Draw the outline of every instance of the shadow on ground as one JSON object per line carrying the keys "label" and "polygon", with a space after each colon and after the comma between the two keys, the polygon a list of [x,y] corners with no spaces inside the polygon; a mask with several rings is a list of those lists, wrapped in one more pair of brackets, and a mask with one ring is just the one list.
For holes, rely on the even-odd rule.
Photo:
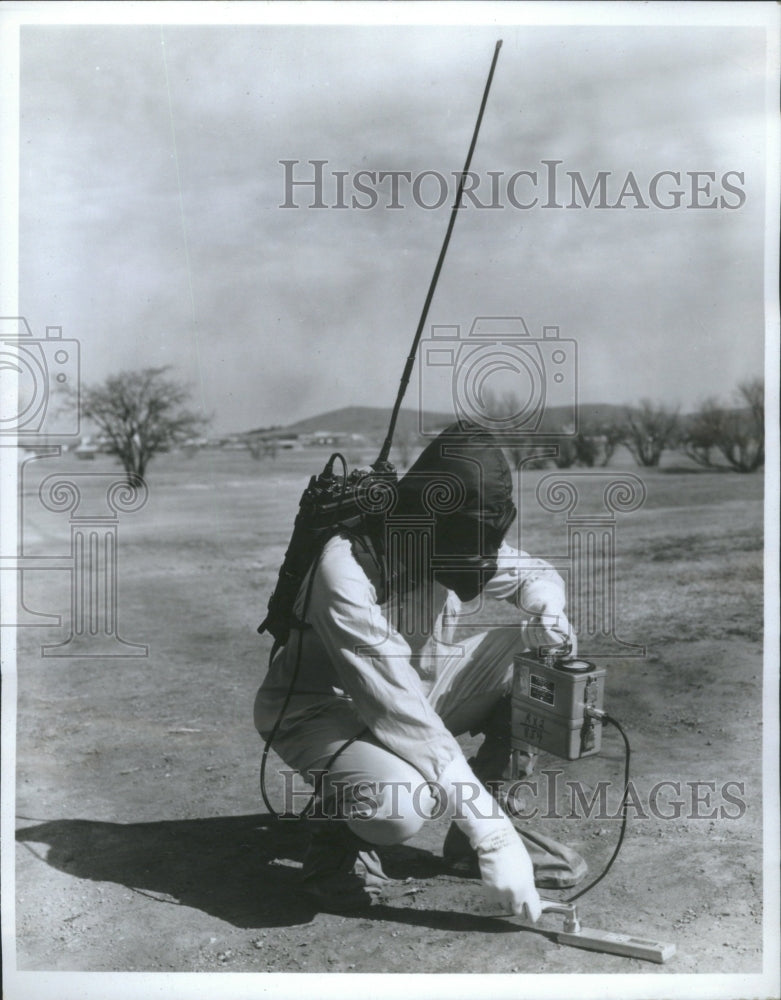
{"label": "shadow on ground", "polygon": [[[238,816],[131,824],[120,824],[78,819],[53,820],[18,830],[17,836],[41,861],[76,878],[116,883],[163,903],[190,906],[240,928],[291,926],[310,922],[319,910],[297,894],[301,863],[310,836],[303,822],[280,820],[261,814]],[[481,916],[383,905],[371,907],[371,919],[440,929],[514,931],[506,921]],[[402,845],[382,850],[384,871],[393,879],[426,879],[446,873],[443,860],[426,851]],[[47,844],[45,857],[31,845]]]}

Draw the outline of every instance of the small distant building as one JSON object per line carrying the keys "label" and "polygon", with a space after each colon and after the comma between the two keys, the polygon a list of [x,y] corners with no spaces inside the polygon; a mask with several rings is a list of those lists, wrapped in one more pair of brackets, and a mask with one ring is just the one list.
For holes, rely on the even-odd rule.
{"label": "small distant building", "polygon": [[246,450],[248,446],[246,439],[238,435],[231,435],[220,440],[220,448],[223,450]]}
{"label": "small distant building", "polygon": [[73,450],[74,455],[80,460],[94,460],[97,453],[101,450],[99,444],[93,441],[90,436],[85,436]]}
{"label": "small distant building", "polygon": [[308,446],[338,446],[341,442],[342,435],[338,433],[327,430],[317,430],[301,436],[304,444]]}
{"label": "small distant building", "polygon": [[316,447],[320,446],[341,447],[363,447],[369,443],[365,435],[352,432],[337,432],[326,430],[318,430],[300,436],[302,445]]}
{"label": "small distant building", "polygon": [[300,449],[301,445],[297,435],[289,435],[291,436],[280,437],[275,440],[280,449],[291,450]]}

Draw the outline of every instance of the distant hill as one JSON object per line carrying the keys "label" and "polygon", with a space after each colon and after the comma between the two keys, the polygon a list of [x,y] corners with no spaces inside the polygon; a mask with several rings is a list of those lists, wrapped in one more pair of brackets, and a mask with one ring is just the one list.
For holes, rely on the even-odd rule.
{"label": "distant hill", "polygon": [[[384,438],[387,431],[391,413],[390,408],[351,406],[325,412],[270,431],[261,428],[247,432],[249,434],[261,433],[276,436],[311,433],[323,430],[339,433],[360,433],[369,438]],[[402,408],[399,413],[395,432],[399,436],[418,433],[419,419],[417,411]],[[446,426],[453,421],[452,415],[444,413],[426,413],[426,426],[434,429]]]}
{"label": "distant hill", "polygon": [[[304,434],[327,430],[336,433],[360,433],[370,439],[381,440],[387,432],[391,412],[389,408],[358,406],[349,406],[321,413],[282,427],[272,429],[258,428],[245,432],[249,435],[258,434],[270,437]],[[601,422],[624,414],[626,407],[612,404],[580,404],[579,415],[582,422]],[[399,413],[395,436],[398,441],[405,436],[416,435],[420,426],[418,411],[402,408]],[[428,429],[444,428],[454,420],[453,413],[427,412],[424,416],[424,426]],[[559,426],[569,416],[567,408],[552,407],[546,414],[545,423],[550,427]]]}

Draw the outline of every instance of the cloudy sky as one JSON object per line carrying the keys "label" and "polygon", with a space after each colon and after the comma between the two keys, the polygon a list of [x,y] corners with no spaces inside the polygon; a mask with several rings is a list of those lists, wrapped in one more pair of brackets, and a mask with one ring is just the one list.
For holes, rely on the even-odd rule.
{"label": "cloudy sky", "polygon": [[[746,25],[516,26],[26,25],[20,33],[20,308],[38,334],[49,323],[81,341],[83,378],[90,383],[124,368],[170,364],[193,385],[195,398],[221,432],[289,422],[346,404],[391,405],[445,231],[452,199],[434,210],[439,188],[433,173],[418,182],[418,199],[402,177],[395,209],[388,181],[375,183],[376,207],[310,208],[311,188],[293,188],[294,208],[285,208],[285,160],[297,160],[295,180],[313,176],[310,160],[324,160],[324,202],[337,202],[335,172],[343,172],[348,207],[359,170],[453,173],[463,166],[496,39],[504,40],[473,163],[483,204],[489,204],[492,171],[498,183],[498,209],[467,207],[460,213],[428,322],[468,330],[475,316],[523,316],[533,339],[549,324],[577,343],[579,397],[583,401],[629,403],[645,396],[690,410],[707,395],[727,397],[739,380],[763,371],[763,296],[766,148],[766,33]],[[420,386],[417,371],[407,399],[445,409],[448,399],[441,371]],[[604,207],[570,207],[575,174],[589,190],[604,171]],[[551,193],[546,161],[557,160],[557,191]],[[530,171],[515,184],[515,207],[506,182],[517,171]]]}

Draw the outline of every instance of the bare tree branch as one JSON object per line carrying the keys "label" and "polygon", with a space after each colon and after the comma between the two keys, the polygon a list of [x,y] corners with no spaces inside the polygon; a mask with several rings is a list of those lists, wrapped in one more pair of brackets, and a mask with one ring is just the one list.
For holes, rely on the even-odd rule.
{"label": "bare tree branch", "polygon": [[683,435],[682,448],[687,455],[699,464],[708,468],[717,468],[716,455],[720,454],[731,469],[741,472],[753,472],[764,464],[765,429],[764,412],[764,383],[762,379],[756,378],[740,383],[735,393],[736,401],[748,405],[737,408],[724,407],[712,398],[704,402]]}
{"label": "bare tree branch", "polygon": [[[620,422],[609,418],[601,419],[583,420],[579,429],[559,427],[550,424],[545,431],[527,435],[526,441],[516,438],[513,444],[505,449],[516,466],[523,464],[525,468],[544,468],[552,462],[558,468],[607,466],[618,445],[624,438],[624,429]],[[518,396],[508,392],[500,395],[488,389],[484,391],[483,402],[486,413],[495,418],[506,418],[523,410]]]}
{"label": "bare tree branch", "polygon": [[637,409],[626,408],[623,425],[623,442],[634,457],[638,465],[645,467],[653,467],[658,466],[663,451],[677,444],[679,422],[678,413],[660,404],[655,404],[644,398]]}
{"label": "bare tree branch", "polygon": [[167,376],[168,367],[123,372],[109,377],[102,384],[90,387],[84,386],[81,391],[81,412],[84,417],[93,421],[110,444],[110,452],[118,457],[128,475],[144,476],[148,462],[157,454],[165,451],[201,431],[207,421],[205,417],[183,408],[189,396],[189,389],[181,382]]}

